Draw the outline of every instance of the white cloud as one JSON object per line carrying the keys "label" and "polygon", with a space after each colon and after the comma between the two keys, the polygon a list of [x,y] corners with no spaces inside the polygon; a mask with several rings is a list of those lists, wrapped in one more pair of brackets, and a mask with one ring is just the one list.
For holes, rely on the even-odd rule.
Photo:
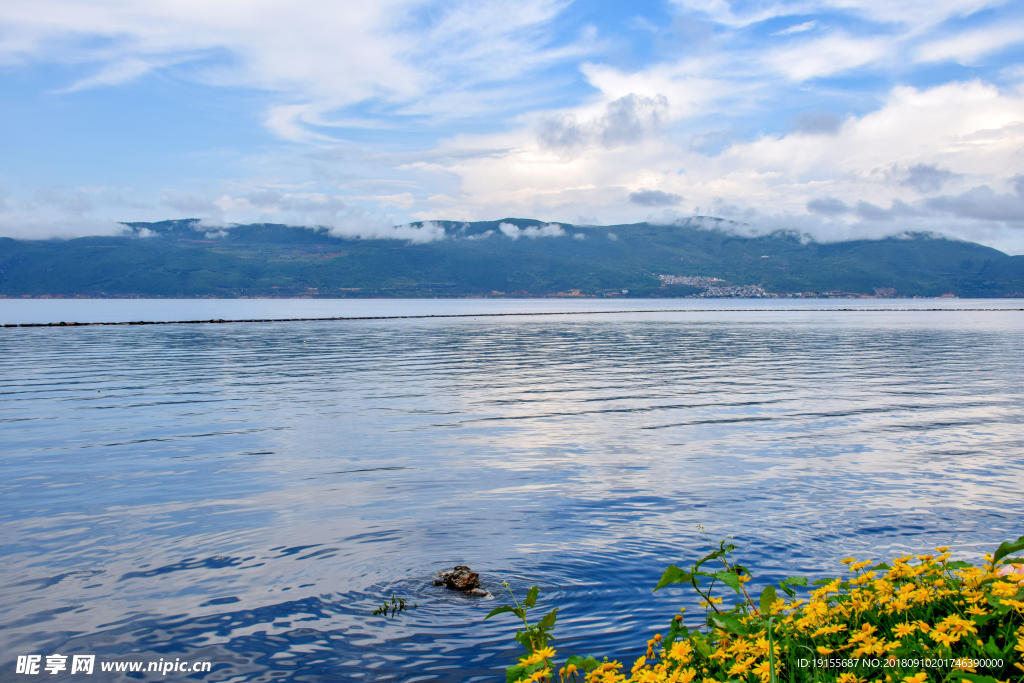
{"label": "white cloud", "polygon": [[878,2],[874,0],[821,0],[804,6],[808,11],[833,9],[852,12],[870,20],[881,22],[898,22],[918,26],[926,26],[935,25],[947,20],[968,16],[981,10],[1006,4],[1007,0],[892,0],[885,2]]}
{"label": "white cloud", "polygon": [[1024,42],[1024,26],[1012,25],[1008,26],[992,26],[955,35],[926,43],[917,49],[916,58],[923,62],[934,62],[946,60],[952,60],[965,64],[971,64],[984,55],[1017,43]]}
{"label": "white cloud", "polygon": [[[819,237],[892,234],[911,224],[968,238],[998,235],[1004,248],[1013,230],[982,226],[984,222],[1010,220],[1011,213],[962,213],[963,225],[957,227],[953,210],[925,200],[958,187],[1005,187],[1019,171],[1019,150],[1024,148],[1024,96],[975,81],[920,89],[900,86],[891,90],[880,109],[860,117],[847,117],[831,135],[809,134],[799,130],[786,135],[765,135],[753,140],[734,143],[713,157],[696,152],[665,135],[640,140],[629,146],[608,149],[593,138],[569,157],[552,152],[525,127],[516,133],[462,139],[468,146],[509,149],[504,155],[453,159],[432,169],[460,178],[459,190],[423,213],[424,217],[507,215],[540,215],[570,222],[578,215],[598,212],[606,224],[644,220],[649,206],[629,201],[631,196],[693,203],[674,212],[724,213],[741,221],[779,225],[786,222]],[[831,198],[838,211],[811,213],[807,209]],[[1013,250],[1024,252],[1024,234]],[[518,235],[518,229],[508,226],[507,233]]]}
{"label": "white cloud", "polygon": [[659,190],[642,189],[629,194],[629,201],[643,206],[667,206],[678,205],[683,201],[683,197],[677,194],[669,193]]}
{"label": "white cloud", "polygon": [[[231,3],[148,0],[8,0],[0,5],[0,23],[5,29],[0,45],[0,65],[45,62],[91,66],[93,73],[70,84],[65,91],[125,84],[157,69],[174,67],[177,74],[213,85],[257,88],[279,95],[266,117],[267,125],[284,139],[307,142],[325,138],[316,128],[337,125],[330,112],[371,99],[399,107],[401,113],[444,118],[467,116],[474,103],[490,97],[489,111],[497,112],[510,104],[509,93],[481,93],[489,84],[502,83],[593,50],[594,34],[581,35],[575,43],[554,45],[550,22],[564,8],[565,0],[525,0],[514,5],[498,0],[465,0],[439,6],[425,0],[380,0],[370,3],[341,3],[330,0],[296,0],[287,3],[262,0],[241,0]],[[458,99],[466,106],[459,110],[449,105]],[[350,116],[343,125],[359,125]]]}
{"label": "white cloud", "polygon": [[330,226],[330,233],[336,236],[351,239],[389,239],[404,240],[414,243],[428,243],[442,240],[447,237],[442,226],[432,222],[425,222],[420,225],[396,225],[365,215],[349,215],[336,220],[334,225]]}
{"label": "white cloud", "polygon": [[112,220],[81,216],[56,215],[50,212],[34,210],[30,211],[14,210],[0,215],[0,235],[17,239],[37,240],[58,238],[62,239],[73,238],[89,235],[112,236],[123,234],[124,226]]}
{"label": "white cloud", "polygon": [[391,217],[359,209],[349,203],[348,198],[324,193],[306,192],[284,192],[274,189],[263,189],[235,195],[225,194],[213,200],[186,194],[169,195],[164,198],[164,204],[201,218],[194,223],[195,229],[209,231],[207,236],[221,237],[223,232],[239,224],[258,222],[270,222],[299,227],[326,228],[336,236],[352,239],[392,239],[423,243],[445,239],[445,232],[442,226],[428,221],[418,225],[409,224],[397,225]]}
{"label": "white cloud", "polygon": [[862,38],[836,33],[813,40],[783,47],[769,52],[765,57],[766,62],[776,70],[794,81],[802,81],[836,74],[874,62],[890,54],[894,43],[890,38],[882,37]]}
{"label": "white cloud", "polygon": [[987,185],[981,185],[955,196],[943,196],[930,198],[927,202],[928,207],[966,218],[976,218],[993,221],[1001,221],[1018,225],[1024,228],[1024,193],[1020,192],[1000,194]]}
{"label": "white cloud", "polygon": [[222,232],[226,232],[239,224],[234,223],[227,223],[223,221],[209,218],[202,218],[191,222],[191,229],[198,231]]}
{"label": "white cloud", "polygon": [[159,60],[146,60],[133,57],[126,57],[104,65],[95,73],[72,84],[58,92],[69,93],[99,87],[120,85],[134,80],[160,66],[168,64]]}
{"label": "white cloud", "polygon": [[599,100],[578,108],[576,115],[585,120],[599,119],[609,103],[632,97],[658,103],[658,120],[675,120],[704,113],[709,105],[725,99],[735,100],[742,97],[751,87],[741,78],[749,73],[749,67],[731,64],[725,57],[684,58],[676,62],[658,63],[643,70],[628,72],[606,65],[589,63],[582,65],[581,70],[591,85],[602,93]]}
{"label": "white cloud", "polygon": [[545,224],[538,226],[531,225],[524,228],[520,228],[512,224],[506,223],[500,223],[499,228],[500,232],[513,240],[517,240],[521,237],[533,239],[540,237],[558,237],[567,235],[565,231],[560,224]]}
{"label": "white cloud", "polygon": [[734,27],[740,27],[778,17],[816,13],[847,12],[872,21],[887,23],[905,23],[919,25],[934,25],[951,18],[967,16],[983,9],[1005,4],[1006,0],[892,0],[885,2],[874,0],[799,0],[756,3],[722,0],[673,0],[673,4],[682,11],[702,14],[723,25]]}
{"label": "white cloud", "polygon": [[785,36],[808,31],[812,29],[817,25],[817,21],[812,20],[800,24],[794,25],[785,29],[772,33],[773,36]]}
{"label": "white cloud", "polygon": [[[330,228],[340,234],[430,241],[445,237],[436,224],[398,226],[399,218],[474,220],[511,215],[610,223],[710,212],[765,226],[790,222],[818,235],[875,234],[907,224],[937,227],[958,219],[957,234],[993,235],[1016,224],[1016,196],[1007,184],[1019,171],[1024,139],[1024,100],[1011,81],[1024,79],[1019,65],[998,72],[1002,90],[981,81],[921,87],[906,86],[913,64],[954,61],[970,65],[1024,39],[1019,21],[961,30],[963,18],[1003,0],[784,0],[754,3],[725,0],[676,0],[673,28],[695,39],[677,42],[649,62],[613,61],[622,46],[588,26],[569,36],[559,24],[569,0],[427,2],[423,0],[386,0],[362,5],[321,0],[238,0],[229,4],[144,0],[9,0],[0,4],[0,65],[58,64],[75,74],[61,96],[69,103],[85,89],[124,86],[155,72],[216,86],[261,90],[266,128],[293,145],[251,153],[219,177],[166,182],[144,202],[126,190],[99,192],[58,186],[23,189],[20,200],[7,198],[8,227],[16,216],[32,225],[101,226],[90,217],[114,205],[116,191],[133,198],[118,205],[123,212],[177,213],[202,220],[212,235],[236,222],[269,221]],[[383,143],[337,141],[351,127],[403,129]],[[459,128],[500,132],[452,135],[437,142],[439,125],[475,117],[487,124]],[[859,82],[901,83],[885,92],[818,80],[852,75]],[[641,18],[633,21],[655,45],[671,31]],[[492,235],[535,238],[551,227],[508,228]],[[765,25],[744,28],[770,19],[774,38],[749,42]]]}
{"label": "white cloud", "polygon": [[570,151],[580,147],[596,144],[607,147],[631,144],[658,132],[668,109],[668,100],[663,96],[649,97],[631,93],[606,104],[600,115],[580,122],[574,114],[547,117],[541,121],[538,127],[538,138],[544,146],[561,151]]}

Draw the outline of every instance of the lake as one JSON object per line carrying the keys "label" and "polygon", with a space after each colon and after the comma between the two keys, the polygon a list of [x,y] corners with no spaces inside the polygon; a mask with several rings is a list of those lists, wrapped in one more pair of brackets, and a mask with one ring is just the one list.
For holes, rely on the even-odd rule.
{"label": "lake", "polygon": [[[487,612],[506,601],[503,580],[519,595],[539,584],[541,610],[560,607],[556,634],[560,654],[590,653],[632,662],[682,605],[697,622],[697,603],[681,588],[650,592],[667,564],[692,562],[707,551],[698,523],[715,539],[731,535],[757,586],[799,573],[815,578],[841,573],[840,557],[878,560],[949,544],[957,558],[974,559],[1024,532],[1020,504],[1024,481],[1024,314],[1021,301],[819,300],[620,300],[202,300],[1,300],[0,323],[377,316],[391,319],[318,322],[0,329],[0,434],[2,438],[0,680],[34,680],[13,674],[16,655],[95,654],[98,661],[209,660],[210,674],[129,675],[140,680],[274,681],[500,681],[516,653],[510,615],[482,622]],[[472,566],[495,599],[469,597],[431,585],[435,572],[458,564]],[[392,594],[418,606],[392,618],[370,614]],[[123,680],[126,675],[98,672],[88,680]]]}

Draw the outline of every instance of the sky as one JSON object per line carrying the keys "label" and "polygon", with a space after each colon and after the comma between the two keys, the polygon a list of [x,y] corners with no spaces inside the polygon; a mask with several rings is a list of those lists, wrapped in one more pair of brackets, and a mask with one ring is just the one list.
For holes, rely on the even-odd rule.
{"label": "sky", "polygon": [[35,239],[118,233],[122,222],[196,217],[204,227],[259,222],[328,227],[344,237],[405,237],[410,221],[524,218],[575,224],[669,223],[693,215],[728,217],[751,235],[791,229],[823,241],[931,232],[1024,254],[1024,3],[999,0],[682,0],[617,2],[549,0],[424,2],[415,0],[3,0],[0,11],[0,236]]}

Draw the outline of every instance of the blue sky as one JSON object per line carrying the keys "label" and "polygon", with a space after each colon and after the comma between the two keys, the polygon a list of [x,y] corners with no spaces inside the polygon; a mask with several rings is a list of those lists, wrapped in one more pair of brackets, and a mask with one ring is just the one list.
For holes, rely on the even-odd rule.
{"label": "blue sky", "polygon": [[824,241],[929,230],[1024,254],[1024,3],[977,0],[850,0],[610,2],[425,2],[394,0],[364,3],[311,0],[272,1],[6,0],[0,7],[0,126],[0,235],[37,238],[116,232],[120,221],[201,218],[204,226],[260,221],[329,226],[341,236],[403,236],[400,224],[429,219],[478,220],[515,216],[562,222],[607,224],[709,215],[731,218],[752,233],[794,228]]}

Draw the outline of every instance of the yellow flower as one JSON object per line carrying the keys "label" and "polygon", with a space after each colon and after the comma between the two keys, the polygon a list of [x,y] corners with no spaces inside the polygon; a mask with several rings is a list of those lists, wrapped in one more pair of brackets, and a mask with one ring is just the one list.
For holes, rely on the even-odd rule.
{"label": "yellow flower", "polygon": [[862,683],[863,679],[859,678],[853,673],[846,672],[841,674],[838,679],[837,683]]}
{"label": "yellow flower", "polygon": [[679,640],[672,644],[669,654],[670,658],[681,661],[685,660],[684,663],[689,662],[693,648],[689,640]]}
{"label": "yellow flower", "polygon": [[893,629],[893,633],[900,638],[912,634],[917,628],[915,625],[903,623],[904,624],[899,624]]}
{"label": "yellow flower", "polygon": [[927,673],[923,672],[916,673],[917,674],[903,678],[903,683],[923,683],[928,680]]}
{"label": "yellow flower", "polygon": [[738,662],[731,667],[728,672],[731,675],[743,675],[749,668],[749,663],[745,661],[746,662]]}
{"label": "yellow flower", "polygon": [[966,634],[977,634],[977,627],[973,621],[963,619],[957,615],[954,614],[949,616],[942,621],[940,630],[944,630],[958,636]]}
{"label": "yellow flower", "polygon": [[697,673],[695,669],[691,667],[692,668],[682,669],[676,672],[674,679],[675,683],[689,683],[693,680]]}
{"label": "yellow flower", "polygon": [[950,646],[954,643],[960,641],[960,636],[941,632],[937,630],[934,630],[928,634],[933,640],[944,645]]}
{"label": "yellow flower", "polygon": [[765,660],[751,671],[756,675],[760,677],[762,681],[768,681],[770,678],[770,665],[769,661]]}
{"label": "yellow flower", "polygon": [[849,639],[853,642],[857,642],[864,639],[873,634],[878,629],[874,626],[865,622],[859,632],[854,632]]}
{"label": "yellow flower", "polygon": [[998,597],[1010,597],[1015,595],[1018,590],[1018,585],[1002,581],[999,581],[991,585],[992,594]]}
{"label": "yellow flower", "polygon": [[547,647],[541,650],[537,650],[532,654],[527,657],[520,659],[520,663],[525,666],[529,666],[550,658],[554,657],[556,652],[554,648],[550,647]]}
{"label": "yellow flower", "polygon": [[818,653],[822,655],[827,655],[835,651],[833,649],[822,646],[818,646],[817,649]]}

